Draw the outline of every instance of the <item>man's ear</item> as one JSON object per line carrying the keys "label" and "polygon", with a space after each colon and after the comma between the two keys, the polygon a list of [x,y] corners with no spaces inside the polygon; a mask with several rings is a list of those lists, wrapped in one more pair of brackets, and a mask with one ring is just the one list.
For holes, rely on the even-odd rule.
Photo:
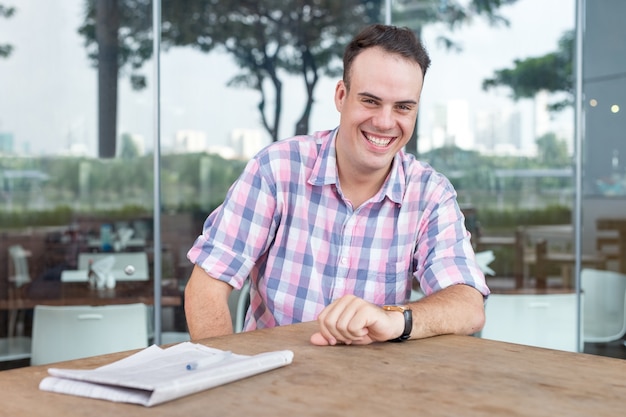
{"label": "man's ear", "polygon": [[341,113],[343,105],[344,102],[347,96],[347,88],[343,80],[339,80],[336,86],[334,98],[336,109]]}

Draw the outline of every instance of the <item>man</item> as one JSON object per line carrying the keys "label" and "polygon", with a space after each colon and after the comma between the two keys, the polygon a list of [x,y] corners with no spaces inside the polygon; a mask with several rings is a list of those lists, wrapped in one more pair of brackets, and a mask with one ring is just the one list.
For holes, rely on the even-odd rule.
{"label": "man", "polygon": [[[207,219],[204,229],[187,255],[195,265],[185,292],[185,307],[191,338],[199,339],[233,332],[227,299],[233,287],[240,289],[246,279],[251,279],[250,305],[244,330],[317,320],[320,330],[310,337],[315,345],[362,344],[388,340],[401,341],[449,333],[471,334],[480,330],[484,323],[484,299],[489,293],[484,276],[477,265],[454,190],[446,178],[402,151],[413,132],[425,73],[431,60],[411,30],[372,24],[355,37],[344,53],[344,74],[335,91],[335,105],[341,116],[338,129],[283,140],[267,147],[251,160],[222,203]],[[417,279],[426,296],[408,305],[413,279]]]}

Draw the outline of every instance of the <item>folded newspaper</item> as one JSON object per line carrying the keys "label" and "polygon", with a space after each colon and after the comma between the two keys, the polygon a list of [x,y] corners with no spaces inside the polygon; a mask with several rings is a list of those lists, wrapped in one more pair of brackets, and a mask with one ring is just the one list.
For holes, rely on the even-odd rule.
{"label": "folded newspaper", "polygon": [[293,359],[293,352],[288,350],[267,352],[255,355],[241,355],[189,342],[184,342],[165,349],[153,345],[126,358],[95,369],[87,370],[52,368],[48,370],[49,376],[44,378],[38,387],[42,390],[119,402],[139,404],[148,407],[284,366],[290,364]]}

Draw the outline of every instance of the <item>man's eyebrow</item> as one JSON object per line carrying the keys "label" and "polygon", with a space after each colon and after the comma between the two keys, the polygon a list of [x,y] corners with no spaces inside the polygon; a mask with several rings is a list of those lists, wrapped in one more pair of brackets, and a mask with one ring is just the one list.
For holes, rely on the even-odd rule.
{"label": "man's eyebrow", "polygon": [[[362,92],[357,95],[373,99],[378,101],[382,101],[382,98],[379,97],[373,94],[366,92]],[[395,104],[410,105],[417,105],[417,101],[413,100],[400,100],[402,101],[395,102]]]}

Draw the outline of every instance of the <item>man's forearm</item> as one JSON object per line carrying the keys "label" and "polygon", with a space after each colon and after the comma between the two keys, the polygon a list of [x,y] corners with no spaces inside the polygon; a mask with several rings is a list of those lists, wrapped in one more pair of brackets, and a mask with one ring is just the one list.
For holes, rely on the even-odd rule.
{"label": "man's forearm", "polygon": [[474,288],[467,285],[460,284],[449,287],[423,298],[416,302],[409,304],[413,312],[413,330],[410,338],[422,338],[445,334],[455,334],[470,335],[481,330],[485,323],[484,302],[482,294]]}
{"label": "man's forearm", "polygon": [[199,267],[195,266],[190,278],[185,289],[185,311],[188,328],[192,340],[198,340],[211,337],[233,333],[231,314],[228,305],[228,297],[232,289],[229,285],[209,276],[206,272]]}

